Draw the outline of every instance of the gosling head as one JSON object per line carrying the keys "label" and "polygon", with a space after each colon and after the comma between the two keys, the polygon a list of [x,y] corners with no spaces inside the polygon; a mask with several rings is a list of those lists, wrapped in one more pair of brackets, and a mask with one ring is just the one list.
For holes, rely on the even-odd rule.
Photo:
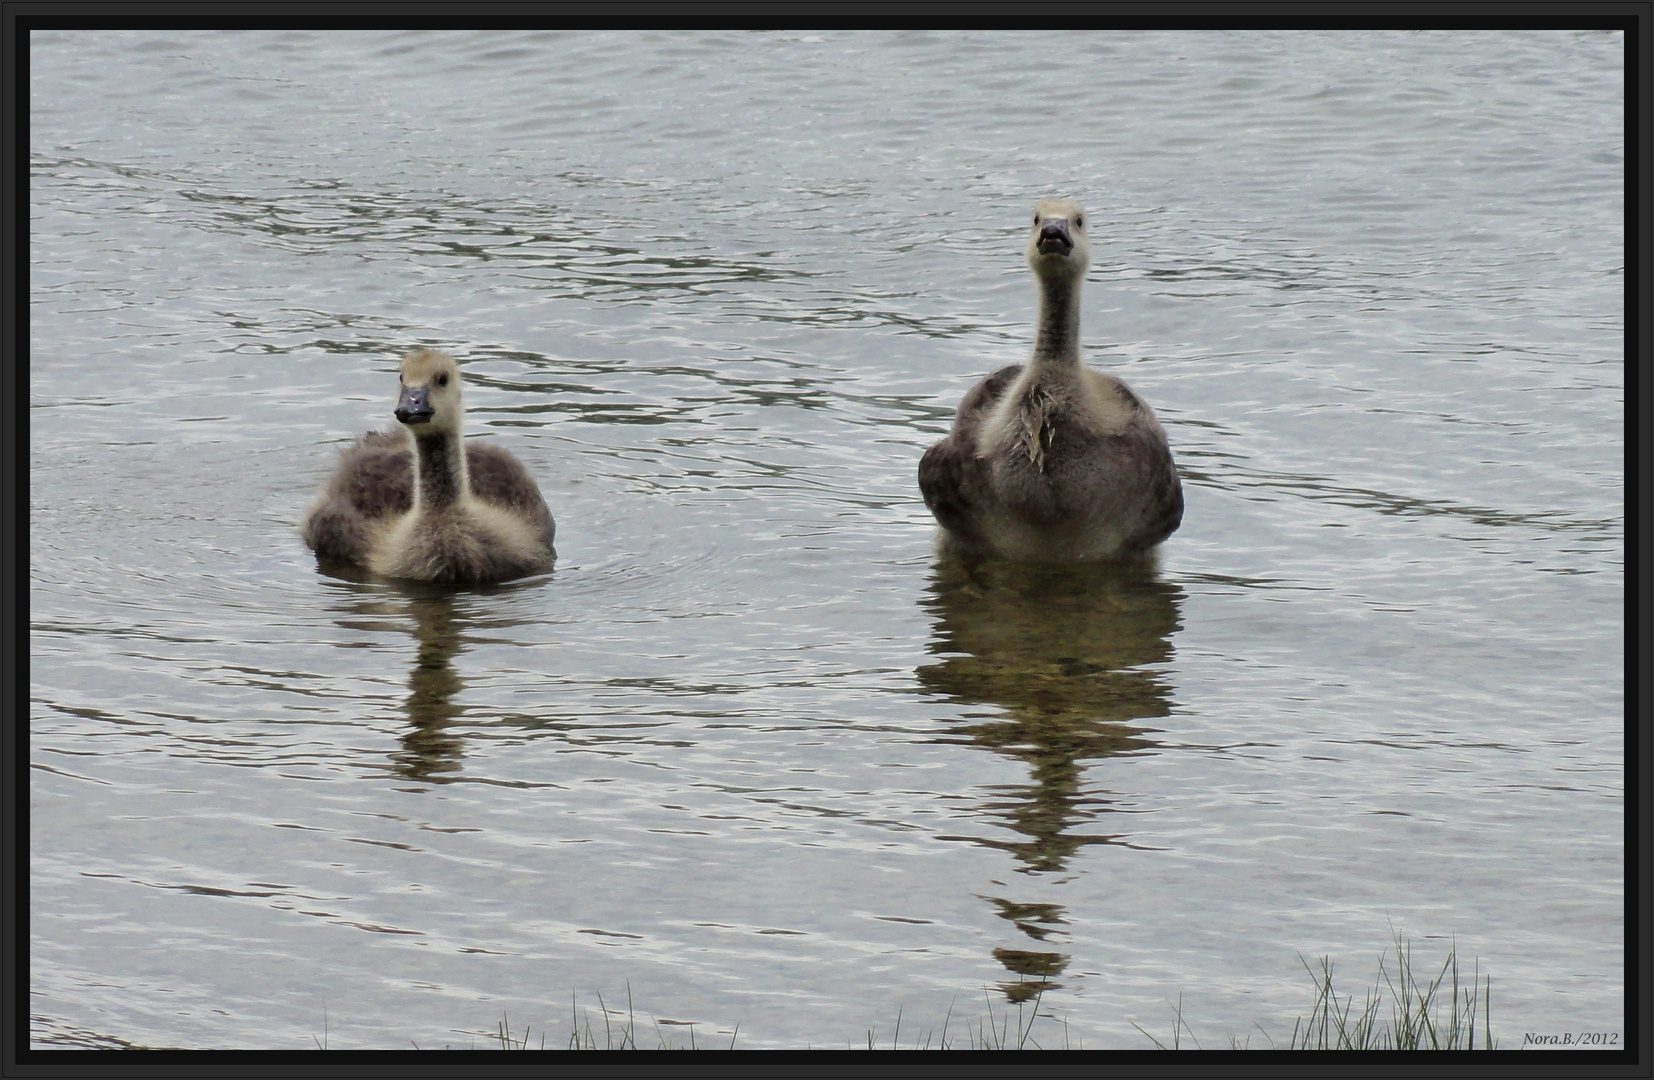
{"label": "gosling head", "polygon": [[1069,199],[1043,199],[1034,206],[1026,256],[1038,276],[1060,280],[1076,280],[1083,277],[1089,265],[1090,245],[1086,229],[1087,219],[1085,210],[1079,202]]}
{"label": "gosling head", "polygon": [[459,430],[463,416],[461,382],[457,364],[451,356],[430,349],[419,349],[408,354],[400,364],[400,395],[393,415],[416,435]]}

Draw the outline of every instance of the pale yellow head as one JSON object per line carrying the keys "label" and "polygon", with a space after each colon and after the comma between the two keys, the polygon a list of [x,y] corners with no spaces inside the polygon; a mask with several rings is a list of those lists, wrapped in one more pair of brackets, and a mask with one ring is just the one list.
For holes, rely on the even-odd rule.
{"label": "pale yellow head", "polygon": [[453,357],[433,350],[419,348],[405,356],[400,365],[400,391],[394,416],[414,434],[459,431],[463,418],[462,390],[459,370]]}
{"label": "pale yellow head", "polygon": [[1042,277],[1066,278],[1083,277],[1090,262],[1090,245],[1087,228],[1089,221],[1085,209],[1078,201],[1070,199],[1043,199],[1036,203],[1033,212],[1027,247],[1027,256],[1031,267]]}

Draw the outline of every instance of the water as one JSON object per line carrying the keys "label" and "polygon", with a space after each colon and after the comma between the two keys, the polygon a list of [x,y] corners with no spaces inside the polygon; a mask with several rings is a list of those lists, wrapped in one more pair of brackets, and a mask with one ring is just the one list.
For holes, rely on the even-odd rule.
{"label": "water", "polygon": [[[1397,931],[1431,964],[1455,947],[1493,977],[1496,1036],[1623,1027],[1623,37],[1603,33],[596,34],[44,32],[31,37],[30,991],[36,1046],[375,1047],[478,1045],[505,1015],[538,1033],[626,998],[674,1041],[762,1047],[861,1044],[1001,1014],[1045,980],[1036,1038],[1145,1049],[1177,1001],[1206,1046],[1263,1029],[1282,1042],[1313,996],[1298,956],[1330,955],[1356,991]],[[1123,376],[1161,415],[1184,478],[1188,513],[1153,572],[1051,574],[936,564],[914,468],[974,379],[1026,354],[1034,299],[1021,236],[1032,201],[1050,193],[1086,200],[1096,247],[1083,313],[1088,362]],[[558,519],[559,564],[550,576],[460,593],[325,577],[295,534],[300,513],[346,439],[390,421],[397,356],[422,343],[461,357],[472,433],[497,438],[530,466]]]}

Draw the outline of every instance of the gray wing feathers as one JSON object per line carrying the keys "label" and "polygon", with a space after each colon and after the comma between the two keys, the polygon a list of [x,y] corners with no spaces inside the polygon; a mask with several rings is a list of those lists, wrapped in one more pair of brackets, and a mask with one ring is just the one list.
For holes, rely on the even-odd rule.
{"label": "gray wing feathers", "polygon": [[1023,365],[1012,365],[1001,369],[974,385],[960,402],[950,435],[934,445],[923,455],[919,467],[919,485],[927,507],[944,527],[964,539],[976,538],[972,523],[980,514],[979,508],[992,493],[987,467],[977,455],[977,435],[982,419],[1021,371]]}
{"label": "gray wing feathers", "polygon": [[[321,557],[361,564],[366,561],[375,523],[407,513],[413,508],[415,468],[413,451],[407,436],[401,431],[378,431],[369,433],[343,451],[338,467],[300,529],[303,540]],[[488,443],[466,442],[468,479],[472,495],[520,515],[535,526],[548,549],[552,544],[556,525],[533,479],[522,464],[506,450]]]}
{"label": "gray wing feathers", "polygon": [[552,545],[555,532],[554,520],[535,482],[520,461],[504,449],[491,444],[467,442],[467,471],[472,495],[510,510],[535,524],[548,547]]}

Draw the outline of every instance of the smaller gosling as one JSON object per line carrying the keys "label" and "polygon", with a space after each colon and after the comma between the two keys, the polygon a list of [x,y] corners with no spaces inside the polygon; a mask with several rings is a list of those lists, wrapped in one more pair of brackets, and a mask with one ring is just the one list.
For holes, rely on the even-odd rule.
{"label": "smaller gosling", "polygon": [[463,408],[460,372],[453,356],[421,348],[408,354],[400,364],[400,395],[394,413],[400,429],[370,432],[344,451],[338,468],[307,512],[300,534],[322,564],[343,563],[384,577],[452,584],[481,584],[550,571],[554,562],[555,523],[532,477],[515,457],[499,446],[462,440]]}

